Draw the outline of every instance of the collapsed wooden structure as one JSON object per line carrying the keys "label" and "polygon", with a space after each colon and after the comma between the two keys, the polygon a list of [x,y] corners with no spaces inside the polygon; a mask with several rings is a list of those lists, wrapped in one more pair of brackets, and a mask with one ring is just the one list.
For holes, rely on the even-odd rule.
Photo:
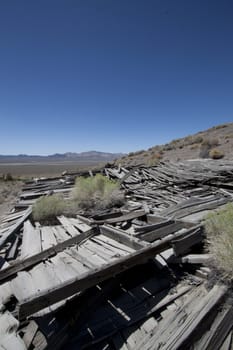
{"label": "collapsed wooden structure", "polygon": [[72,218],[58,216],[56,225],[44,226],[31,221],[31,206],[39,196],[62,192],[68,198],[77,174],[69,174],[58,178],[34,180],[26,184],[14,209],[1,220],[0,227],[0,349],[123,349],[231,349],[233,326],[233,307],[231,298],[225,286],[210,279],[212,272],[208,264],[211,258],[204,250],[205,235],[201,221],[205,213],[233,200],[233,162],[198,160],[177,163],[161,163],[157,166],[149,168],[143,166],[129,169],[108,167],[101,171],[108,177],[119,180],[127,198],[124,206],[90,216],[77,215]]}

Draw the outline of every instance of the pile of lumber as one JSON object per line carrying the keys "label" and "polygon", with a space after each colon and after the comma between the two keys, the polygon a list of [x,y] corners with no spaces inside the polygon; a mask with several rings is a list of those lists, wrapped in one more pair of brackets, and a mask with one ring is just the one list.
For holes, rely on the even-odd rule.
{"label": "pile of lumber", "polygon": [[0,349],[110,349],[114,350],[147,349],[231,349],[233,326],[233,307],[226,285],[210,282],[213,272],[210,267],[211,256],[206,253],[204,248],[205,236],[202,220],[206,213],[232,200],[233,194],[233,162],[197,161],[177,163],[162,163],[155,167],[121,168],[103,168],[101,172],[111,179],[118,179],[126,197],[126,204],[121,208],[116,208],[87,216],[78,214],[73,217],[58,216],[56,225],[46,226],[32,220],[32,205],[40,196],[62,192],[65,198],[69,197],[75,181],[75,175],[69,174],[60,178],[38,179],[26,184],[13,210],[4,217],[0,224]]}

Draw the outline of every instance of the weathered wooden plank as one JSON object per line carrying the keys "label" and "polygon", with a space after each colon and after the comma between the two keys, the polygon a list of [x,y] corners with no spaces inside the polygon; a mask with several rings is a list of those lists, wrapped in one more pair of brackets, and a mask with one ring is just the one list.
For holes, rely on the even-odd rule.
{"label": "weathered wooden plank", "polygon": [[41,250],[41,236],[40,229],[34,227],[29,220],[28,220],[24,222],[23,235],[21,249],[20,259],[25,259],[25,258],[36,254],[40,252]]}
{"label": "weathered wooden plank", "polygon": [[178,256],[188,252],[192,246],[202,242],[203,240],[203,229],[201,225],[197,225],[189,230],[186,234],[179,238],[174,240],[172,244],[172,246],[174,250],[175,255]]}
{"label": "weathered wooden plank", "polygon": [[211,290],[199,303],[196,308],[194,313],[188,316],[183,324],[178,328],[176,332],[175,331],[165,345],[160,349],[173,350],[187,347],[191,337],[193,333],[197,332],[198,327],[203,321],[207,315],[222,299],[227,291],[227,287],[223,286],[215,285]]}
{"label": "weathered wooden plank", "polygon": [[24,337],[23,335],[23,340],[25,344],[27,349],[29,348],[38,329],[38,324],[33,320],[31,320],[25,330]]}
{"label": "weathered wooden plank", "polygon": [[127,245],[121,243],[109,237],[105,236],[101,234],[99,234],[95,239],[99,241],[106,242],[104,243],[108,244],[108,245],[113,247],[124,251],[130,253],[136,250],[134,249],[133,249]]}
{"label": "weathered wooden plank", "polygon": [[16,223],[12,226],[5,232],[3,234],[0,238],[0,248],[9,240],[10,240],[12,235],[18,231],[23,224],[26,219],[31,215],[32,209],[30,208],[28,208],[23,216],[18,219]]}
{"label": "weathered wooden plank", "polygon": [[19,236],[17,235],[15,239],[7,253],[6,258],[8,261],[12,259],[15,259],[16,254],[19,242]]}
{"label": "weathered wooden plank", "polygon": [[38,293],[31,297],[21,302],[19,306],[19,318],[22,319],[42,309],[74,294],[80,291],[90,287],[108,278],[128,269],[149,259],[168,247],[172,239],[180,235],[179,233],[168,236],[161,240],[139,250],[127,256],[122,257],[118,260],[97,268],[89,273],[85,273],[60,285],[53,289],[47,290],[42,293]]}
{"label": "weathered wooden plank", "polygon": [[222,349],[221,345],[229,332],[233,325],[233,307],[232,307],[229,302],[228,306],[226,303],[224,308],[219,313],[215,318],[209,330],[199,339],[197,341],[193,346],[193,350],[200,350],[198,349],[207,350],[217,349],[221,348]]}
{"label": "weathered wooden plank", "polygon": [[86,224],[87,223],[84,223],[80,220],[77,218],[71,218],[69,219],[72,224],[80,231],[82,232],[87,231],[91,229],[91,226]]}
{"label": "weathered wooden plank", "polygon": [[42,332],[40,331],[38,331],[35,336],[32,342],[33,345],[36,350],[42,350],[46,349],[47,345],[48,344],[46,339]]}
{"label": "weathered wooden plank", "polygon": [[41,234],[41,240],[42,250],[46,250],[56,245],[57,243],[57,242],[56,238],[52,229],[52,227],[48,226],[43,226],[40,228]]}
{"label": "weathered wooden plank", "polygon": [[60,216],[56,218],[59,220],[59,221],[70,235],[73,237],[80,234],[80,231],[75,228],[72,224],[70,220],[64,216]]}
{"label": "weathered wooden plank", "polygon": [[232,331],[231,331],[224,341],[220,348],[218,349],[221,350],[232,350]]}
{"label": "weathered wooden plank", "polygon": [[10,285],[14,295],[15,296],[17,300],[22,300],[28,297],[33,294],[38,292],[33,282],[33,281],[32,277],[30,273],[26,271],[20,271],[16,277],[7,283],[11,284]]}
{"label": "weathered wooden plank", "polygon": [[211,260],[211,255],[209,254],[189,254],[179,259],[179,262],[193,264],[205,264],[210,262]]}
{"label": "weathered wooden plank", "polygon": [[57,242],[58,243],[60,243],[70,238],[70,236],[61,225],[51,226],[52,229]]}
{"label": "weathered wooden plank", "polygon": [[102,220],[93,220],[93,223],[96,224],[102,224],[106,223],[107,224],[111,224],[126,221],[132,220],[136,218],[142,217],[146,215],[146,213],[144,209],[140,210],[133,211],[131,212],[115,218],[113,218]]}
{"label": "weathered wooden plank", "polygon": [[[113,250],[104,247],[104,246],[97,243],[91,240],[92,241],[88,240],[90,241],[86,242],[85,247],[91,251],[95,254],[103,258],[106,262],[106,263],[113,259],[116,254]],[[116,256],[119,257],[119,256],[120,255]]]}
{"label": "weathered wooden plank", "polygon": [[21,210],[23,211],[19,211],[11,214],[11,213],[7,215],[3,218],[1,222],[4,223],[4,222],[8,222],[14,220],[15,220],[23,216],[26,212],[25,210]]}
{"label": "weathered wooden plank", "polygon": [[112,239],[121,243],[135,250],[139,249],[143,247],[149,246],[149,243],[148,243],[137,238],[129,235],[122,230],[116,228],[106,224],[104,225],[99,227],[101,234],[105,235],[107,237],[112,238]]}
{"label": "weathered wooden plank", "polygon": [[146,241],[151,242],[164,237],[181,229],[186,227],[185,223],[180,221],[176,222],[174,222],[166,221],[168,222],[164,225],[158,228],[144,234],[140,235],[141,238]]}
{"label": "weathered wooden plank", "polygon": [[168,219],[162,220],[160,217],[161,221],[156,223],[135,228],[135,232],[137,232],[137,234],[145,234],[145,233],[153,231],[167,225],[174,224],[175,222],[175,220]]}
{"label": "weathered wooden plank", "polygon": [[78,236],[72,237],[65,241],[58,244],[31,257],[26,258],[24,261],[18,261],[6,268],[2,270],[0,270],[0,280],[3,280],[9,277],[22,270],[30,267],[54,255],[68,247],[75,244],[79,244],[83,241],[98,233],[93,229],[90,230],[82,233],[81,232]]}
{"label": "weathered wooden plank", "polygon": [[95,252],[92,252],[94,251],[88,249],[88,246],[85,242],[83,245],[79,247],[78,252],[78,259],[85,259],[86,261],[86,265],[91,267],[96,268],[97,266],[101,266],[106,263],[106,256],[105,259],[103,258]]}

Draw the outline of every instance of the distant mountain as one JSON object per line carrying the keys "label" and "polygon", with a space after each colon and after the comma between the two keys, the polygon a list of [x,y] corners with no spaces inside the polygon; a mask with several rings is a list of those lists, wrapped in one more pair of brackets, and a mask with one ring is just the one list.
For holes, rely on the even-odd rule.
{"label": "distant mountain", "polygon": [[107,162],[115,160],[118,158],[123,156],[125,154],[119,153],[112,153],[93,151],[86,152],[77,153],[71,152],[67,152],[63,154],[57,153],[48,156],[34,155],[21,154],[17,155],[0,155],[0,163],[20,163],[55,162],[77,162],[88,163],[92,162],[94,163]]}

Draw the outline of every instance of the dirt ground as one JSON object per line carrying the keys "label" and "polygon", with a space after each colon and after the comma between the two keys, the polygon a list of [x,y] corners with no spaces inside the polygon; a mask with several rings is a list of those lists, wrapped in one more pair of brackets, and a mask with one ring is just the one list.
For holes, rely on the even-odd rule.
{"label": "dirt ground", "polygon": [[11,210],[13,206],[22,187],[23,183],[22,181],[6,181],[0,180],[0,218],[5,214]]}
{"label": "dirt ground", "polygon": [[[54,163],[0,163],[0,218],[12,209],[25,180],[28,180],[37,177],[48,177],[61,176],[63,171],[73,172],[77,172],[83,170],[87,170],[95,168],[101,166],[101,164],[97,163],[90,164],[90,163],[77,164],[77,162],[58,162]],[[4,181],[3,179],[5,174],[10,174],[14,180],[11,181]]]}
{"label": "dirt ground", "polygon": [[97,166],[102,165],[98,163],[86,163],[68,162],[44,163],[40,163],[0,163],[0,176],[4,174],[10,173],[14,177],[25,179],[30,179],[34,177],[47,177],[60,176],[63,171],[73,172],[77,172],[81,170],[88,169]]}

